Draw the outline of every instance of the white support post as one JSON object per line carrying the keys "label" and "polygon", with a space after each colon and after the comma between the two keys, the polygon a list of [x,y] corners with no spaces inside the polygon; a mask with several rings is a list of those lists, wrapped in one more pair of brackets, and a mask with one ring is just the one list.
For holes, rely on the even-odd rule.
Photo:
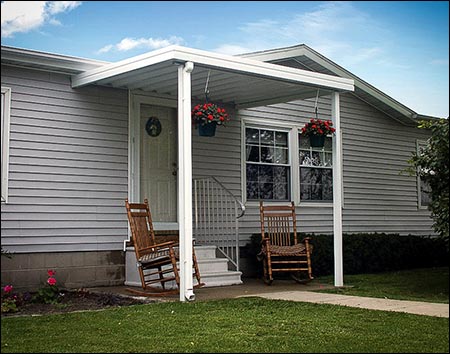
{"label": "white support post", "polygon": [[192,149],[191,126],[191,74],[195,65],[191,62],[186,62],[185,64],[178,67],[178,164],[179,168],[178,179],[178,208],[180,261],[180,301],[190,301],[194,300],[192,268],[193,264],[192,251],[193,244],[192,227]]}
{"label": "white support post", "polygon": [[342,191],[343,187],[342,182],[342,139],[340,123],[340,99],[339,92],[333,92],[331,99],[331,110],[334,128],[336,129],[333,141],[333,211],[334,253],[334,284],[337,288],[343,286],[343,258],[342,235]]}

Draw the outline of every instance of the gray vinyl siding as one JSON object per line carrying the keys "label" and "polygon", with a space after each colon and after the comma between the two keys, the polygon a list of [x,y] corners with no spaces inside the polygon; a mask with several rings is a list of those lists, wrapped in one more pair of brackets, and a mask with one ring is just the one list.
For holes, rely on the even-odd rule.
{"label": "gray vinyl siding", "polygon": [[2,66],[2,85],[12,89],[9,182],[9,202],[1,205],[1,245],[12,252],[82,251],[123,250],[123,242],[127,237],[127,222],[123,203],[128,194],[128,98],[127,91],[94,86],[73,90],[70,84],[70,76],[9,66]]}
{"label": "gray vinyl siding", "polygon": [[237,114],[233,109],[226,107],[231,119],[225,126],[217,126],[215,137],[200,137],[197,130],[193,129],[192,139],[193,159],[193,178],[199,178],[209,176],[214,176],[229,189],[237,198],[242,199],[241,192],[241,122]]}
{"label": "gray vinyl siding", "polygon": [[418,192],[417,179],[404,171],[408,166],[407,162],[415,151],[417,140],[425,140],[430,136],[427,131],[413,127],[407,127],[371,107],[350,94],[344,94],[341,100],[341,110],[343,138],[344,194],[343,225],[344,232],[389,232],[403,234],[410,234],[427,235],[432,234],[432,222],[429,211],[418,208]]}

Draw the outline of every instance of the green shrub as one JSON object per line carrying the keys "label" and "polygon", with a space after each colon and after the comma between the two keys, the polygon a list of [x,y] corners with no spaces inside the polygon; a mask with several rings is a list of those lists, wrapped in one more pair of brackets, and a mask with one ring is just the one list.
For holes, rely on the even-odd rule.
{"label": "green shrub", "polygon": [[[343,269],[345,274],[351,274],[374,273],[407,269],[448,266],[449,253],[444,240],[429,236],[401,236],[397,234],[373,233],[360,233],[356,234],[343,234]],[[334,274],[334,254],[333,235],[299,233],[298,237],[300,241],[306,236],[311,237],[311,242],[313,246],[312,259],[313,275],[317,276]],[[242,255],[257,262],[257,277],[262,275],[262,263],[257,261],[256,256],[260,248],[261,234],[253,234]]]}

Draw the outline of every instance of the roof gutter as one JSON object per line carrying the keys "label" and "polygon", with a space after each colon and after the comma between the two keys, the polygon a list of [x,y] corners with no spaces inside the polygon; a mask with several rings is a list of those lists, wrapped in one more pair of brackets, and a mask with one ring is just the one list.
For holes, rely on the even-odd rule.
{"label": "roof gutter", "polygon": [[108,62],[98,61],[75,57],[37,51],[25,49],[6,46],[1,46],[1,60],[2,64],[12,65],[37,69],[68,74],[76,74],[109,64]]}

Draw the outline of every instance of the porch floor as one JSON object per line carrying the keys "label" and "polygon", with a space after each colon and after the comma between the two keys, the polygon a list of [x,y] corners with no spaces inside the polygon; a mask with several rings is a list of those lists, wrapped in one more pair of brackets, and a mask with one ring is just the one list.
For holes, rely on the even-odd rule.
{"label": "porch floor", "polygon": [[[238,285],[222,286],[193,289],[196,296],[196,301],[203,301],[221,299],[234,298],[238,297],[282,292],[303,291],[312,291],[320,289],[333,288],[333,286],[326,284],[322,284],[314,280],[307,284],[298,284],[293,280],[275,279],[270,286],[266,285],[262,279],[250,278],[242,278],[243,283]],[[98,287],[85,289],[94,292],[99,292],[117,294],[131,296],[137,296],[126,289],[130,288],[142,291],[142,287],[133,287],[125,286]],[[162,297],[149,297],[153,300],[170,301],[179,301],[179,294],[175,294]]]}

